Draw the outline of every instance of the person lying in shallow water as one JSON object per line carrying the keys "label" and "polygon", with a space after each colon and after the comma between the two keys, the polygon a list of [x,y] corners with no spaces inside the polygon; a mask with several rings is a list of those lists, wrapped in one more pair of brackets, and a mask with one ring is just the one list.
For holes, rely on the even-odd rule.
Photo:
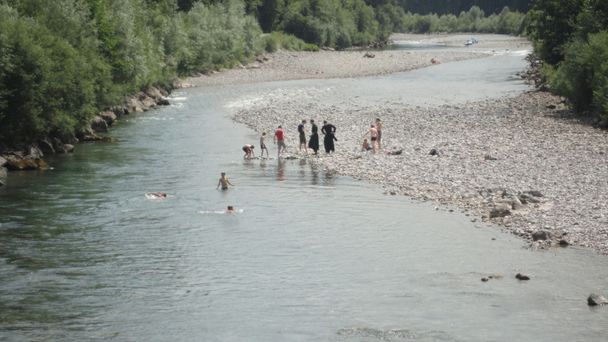
{"label": "person lying in shallow water", "polygon": [[167,193],[163,192],[149,192],[144,195],[149,199],[163,199],[167,198]]}

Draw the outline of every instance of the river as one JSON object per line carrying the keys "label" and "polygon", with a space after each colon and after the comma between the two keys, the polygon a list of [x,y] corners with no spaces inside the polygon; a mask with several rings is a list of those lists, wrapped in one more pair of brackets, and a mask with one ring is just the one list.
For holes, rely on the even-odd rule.
{"label": "river", "polygon": [[[515,94],[527,89],[513,74],[524,66],[521,54],[513,53],[480,60],[449,63],[406,73],[359,79],[295,81],[185,89],[174,93],[171,106],[128,117],[110,131],[115,143],[80,144],[74,154],[49,159],[53,170],[10,173],[8,186],[0,188],[0,341],[412,341],[604,341],[608,324],[608,311],[586,306],[589,293],[605,291],[608,275],[605,257],[577,248],[534,251],[525,248],[524,242],[495,228],[473,223],[464,213],[435,209],[434,205],[386,195],[376,186],[317,169],[304,160],[243,160],[240,145],[257,140],[255,132],[230,120],[233,108],[273,91],[295,94],[304,86],[325,89],[319,101],[390,101],[407,95],[414,104],[444,104]],[[215,189],[221,171],[225,171],[236,187],[224,192]],[[168,191],[166,200],[149,200],[143,195],[149,191]],[[531,281],[518,281],[513,276],[519,272],[531,275]],[[239,211],[233,215],[221,212],[229,204]],[[434,96],[420,96],[424,90],[435,89]],[[483,283],[481,277],[498,276]]]}

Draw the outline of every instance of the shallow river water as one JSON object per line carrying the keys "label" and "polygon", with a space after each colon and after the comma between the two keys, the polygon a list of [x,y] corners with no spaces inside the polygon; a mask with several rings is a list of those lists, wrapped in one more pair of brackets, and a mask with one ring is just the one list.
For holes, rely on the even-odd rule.
{"label": "shallow river water", "polygon": [[[589,308],[585,299],[592,292],[608,291],[607,258],[573,248],[530,252],[521,241],[493,227],[478,226],[458,211],[435,210],[434,205],[383,194],[379,187],[316,169],[305,160],[243,160],[240,145],[257,141],[255,133],[230,120],[230,107],[278,90],[290,95],[305,86],[324,89],[319,101],[388,101],[405,98],[414,103],[452,103],[519,92],[526,89],[513,75],[525,65],[517,54],[446,64],[407,73],[361,79],[300,81],[189,89],[175,92],[171,106],[128,117],[112,130],[113,144],[80,144],[74,154],[50,159],[53,171],[10,173],[9,186],[0,189],[0,341],[75,341],[98,340],[133,341],[605,341],[608,324],[608,310]],[[215,189],[220,171],[226,171],[235,187],[224,193]],[[143,195],[149,191],[168,191],[168,200],[149,200]],[[520,271],[533,277],[529,282],[517,281],[513,276]],[[235,214],[220,213],[229,204],[240,210]],[[491,275],[503,276],[484,283],[479,279]]]}

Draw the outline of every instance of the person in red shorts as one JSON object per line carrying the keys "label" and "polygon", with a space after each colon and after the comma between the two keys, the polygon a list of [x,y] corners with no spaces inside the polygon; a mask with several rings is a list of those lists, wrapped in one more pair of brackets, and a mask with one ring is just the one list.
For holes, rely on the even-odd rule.
{"label": "person in red shorts", "polygon": [[279,125],[274,135],[274,143],[277,145],[278,149],[278,157],[280,157],[281,153],[286,151],[286,145],[284,139],[285,139],[285,135],[281,125]]}

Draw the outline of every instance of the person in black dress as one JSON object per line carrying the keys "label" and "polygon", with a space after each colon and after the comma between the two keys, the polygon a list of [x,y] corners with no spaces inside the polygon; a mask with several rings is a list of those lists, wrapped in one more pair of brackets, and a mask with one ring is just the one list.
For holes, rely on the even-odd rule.
{"label": "person in black dress", "polygon": [[322,128],[322,133],[325,135],[324,140],[324,146],[326,153],[335,152],[334,140],[335,141],[337,141],[337,138],[335,137],[336,127],[324,120],[324,124]]}
{"label": "person in black dress", "polygon": [[311,131],[311,135],[308,143],[308,147],[312,149],[316,155],[319,149],[319,143],[318,128],[313,119],[311,119],[310,122],[312,126]]}

